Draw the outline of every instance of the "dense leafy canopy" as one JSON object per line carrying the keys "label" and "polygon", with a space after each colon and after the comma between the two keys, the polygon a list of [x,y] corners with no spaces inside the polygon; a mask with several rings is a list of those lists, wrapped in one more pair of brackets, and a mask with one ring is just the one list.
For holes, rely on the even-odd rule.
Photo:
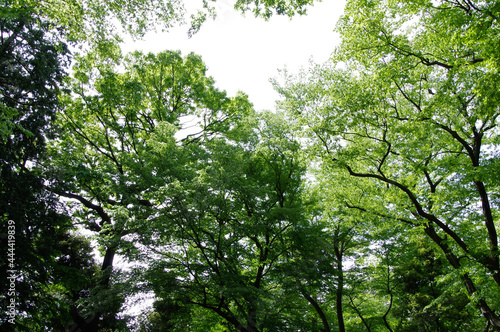
{"label": "dense leafy canopy", "polygon": [[[199,162],[199,155],[205,153],[197,142],[208,139],[223,130],[231,133],[233,129],[226,119],[238,120],[247,116],[251,106],[243,95],[232,98],[214,88],[212,79],[205,76],[205,67],[198,56],[191,54],[184,58],[177,52],[164,52],[156,55],[135,53],[125,59],[125,72],[118,73],[109,65],[97,65],[83,61],[77,66],[72,83],[73,95],[65,97],[64,102],[66,106],[59,116],[61,134],[51,149],[53,156],[47,165],[47,171],[59,180],[53,184],[52,190],[62,196],[80,202],[74,208],[74,220],[89,230],[100,234],[98,241],[104,253],[103,270],[109,270],[113,265],[114,256],[118,252],[135,252],[137,237],[148,239],[157,231],[154,225],[158,218],[165,218],[161,211],[169,206],[163,192],[172,185],[192,180],[196,173],[195,167]],[[182,128],[181,122],[190,116],[196,116],[203,120],[197,128],[183,139],[184,144],[178,144],[175,137]],[[110,277],[105,277],[101,282],[108,286]]]}
{"label": "dense leafy canopy", "polygon": [[[76,236],[70,231],[73,227],[70,219],[60,213],[61,207],[56,196],[46,190],[39,166],[45,159],[46,140],[53,136],[52,122],[60,106],[57,99],[59,85],[64,75],[64,67],[67,57],[67,50],[59,35],[54,31],[39,17],[29,12],[13,11],[0,19],[0,29],[2,41],[0,48],[0,115],[2,119],[0,127],[0,190],[1,246],[3,254],[1,260],[1,277],[4,281],[13,276],[19,281],[14,290],[9,282],[2,282],[2,308],[6,308],[12,298],[18,303],[17,310],[25,314],[30,319],[19,318],[18,325],[20,330],[28,330],[44,325],[63,328],[70,314],[69,303],[88,282],[93,268],[93,264],[88,241]],[[6,311],[2,310],[0,322],[3,331],[12,328]]]}
{"label": "dense leafy canopy", "polygon": [[[500,253],[498,241],[498,179],[499,25],[500,6],[497,2],[349,0],[337,28],[343,40],[328,62],[295,75],[286,74],[274,86],[283,95],[278,113],[256,112],[244,92],[231,97],[217,88],[200,56],[172,51],[122,54],[119,45],[123,32],[138,38],[159,26],[166,29],[185,20],[183,1],[3,0],[0,19],[0,147],[1,243],[6,249],[9,219],[16,223],[16,324],[10,324],[7,311],[0,314],[1,330],[106,331],[453,331],[500,330]],[[235,9],[261,16],[303,14],[313,0],[253,1],[235,0]],[[197,31],[209,15],[215,16],[214,1],[200,1],[200,11],[191,18],[191,34]],[[151,295],[154,305],[131,319],[126,310],[131,300]],[[8,285],[2,284],[2,308],[10,301]],[[0,277],[7,281],[8,256],[3,256]],[[79,46],[71,59],[66,45]],[[70,76],[64,72],[71,60]]]}
{"label": "dense leafy canopy", "polygon": [[497,226],[498,156],[498,68],[498,5],[494,3],[473,4],[467,1],[424,2],[352,1],[347,5],[345,14],[338,25],[343,41],[335,54],[333,64],[312,67],[309,73],[296,78],[289,77],[284,87],[278,87],[287,98],[282,104],[312,140],[312,153],[322,158],[324,171],[339,181],[348,180],[349,194],[343,198],[346,207],[366,214],[384,222],[399,222],[421,230],[439,247],[472,299],[492,327],[499,330],[500,322],[497,317],[500,276]]}
{"label": "dense leafy canopy", "polygon": [[219,139],[210,140],[206,145],[209,161],[199,166],[198,175],[187,184],[178,184],[166,192],[171,201],[163,213],[162,223],[157,226],[162,232],[142,255],[151,260],[152,269],[146,273],[146,278],[150,279],[156,295],[166,303],[181,303],[188,308],[197,305],[220,316],[234,328],[246,331],[261,330],[275,326],[292,327],[296,322],[287,322],[287,312],[277,312],[273,309],[291,295],[280,284],[280,277],[293,249],[295,233],[308,228],[301,210],[301,174],[304,170],[296,142],[283,142],[280,120],[270,114],[262,124],[263,128],[251,142],[225,142]]}

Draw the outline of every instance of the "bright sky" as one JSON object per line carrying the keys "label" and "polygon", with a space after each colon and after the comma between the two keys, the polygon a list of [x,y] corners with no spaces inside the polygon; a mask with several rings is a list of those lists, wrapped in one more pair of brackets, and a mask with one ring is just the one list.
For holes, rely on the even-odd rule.
{"label": "bright sky", "polygon": [[338,37],[333,31],[338,18],[343,12],[344,0],[325,0],[309,8],[307,16],[295,17],[291,20],[286,17],[274,16],[268,21],[254,18],[252,13],[247,13],[245,17],[234,10],[230,0],[219,0],[216,4],[218,15],[215,21],[208,20],[197,34],[189,39],[187,35],[188,25],[182,26],[165,33],[149,34],[144,41],[126,44],[123,51],[141,50],[145,52],[157,52],[165,50],[181,50],[183,55],[193,52],[200,55],[208,68],[208,74],[214,78],[219,89],[228,91],[229,96],[234,96],[237,91],[242,91],[248,95],[256,110],[274,109],[274,103],[278,96],[271,86],[269,79],[278,76],[278,69],[286,68],[293,73],[302,67],[307,67],[311,58],[316,62],[325,62],[339,41]]}

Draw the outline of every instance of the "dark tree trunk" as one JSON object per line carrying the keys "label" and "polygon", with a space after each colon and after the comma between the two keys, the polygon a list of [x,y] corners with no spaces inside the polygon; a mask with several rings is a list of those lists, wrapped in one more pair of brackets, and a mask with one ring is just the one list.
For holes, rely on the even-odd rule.
{"label": "dark tree trunk", "polygon": [[342,304],[344,288],[344,277],[343,272],[342,255],[342,251],[335,250],[337,258],[338,276],[336,298],[336,312],[338,323],[339,328],[339,332],[345,332],[345,327],[343,315],[343,306]]}
{"label": "dark tree trunk", "polygon": [[325,314],[317,302],[304,288],[300,282],[297,278],[297,282],[300,292],[313,307],[317,313],[321,320],[323,325],[323,332],[331,332],[328,320]]}

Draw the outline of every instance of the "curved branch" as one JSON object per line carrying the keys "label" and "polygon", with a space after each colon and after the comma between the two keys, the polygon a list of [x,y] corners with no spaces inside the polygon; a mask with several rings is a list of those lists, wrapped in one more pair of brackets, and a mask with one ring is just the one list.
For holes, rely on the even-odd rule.
{"label": "curved branch", "polygon": [[324,327],[323,331],[325,332],[329,332],[331,331],[329,323],[327,318],[324,312],[317,302],[305,289],[305,288],[302,284],[299,279],[296,279],[296,282],[299,288],[300,293],[304,296],[304,297],[313,307],[317,313],[319,315]]}
{"label": "curved branch", "polygon": [[346,165],[345,166],[351,176],[362,178],[371,178],[379,180],[383,182],[394,186],[403,191],[409,198],[417,211],[418,215],[429,221],[434,223],[438,226],[456,242],[465,252],[470,253],[468,247],[458,235],[454,232],[444,223],[435,216],[424,211],[423,207],[419,202],[417,198],[409,188],[398,182],[376,174],[362,173],[358,173],[354,172],[350,166]]}
{"label": "curved branch", "polygon": [[111,218],[105,211],[102,206],[94,204],[93,203],[82,196],[76,194],[63,192],[61,191],[52,191],[55,193],[61,196],[77,200],[81,203],[86,207],[95,211],[101,218],[103,222],[103,224],[111,224]]}

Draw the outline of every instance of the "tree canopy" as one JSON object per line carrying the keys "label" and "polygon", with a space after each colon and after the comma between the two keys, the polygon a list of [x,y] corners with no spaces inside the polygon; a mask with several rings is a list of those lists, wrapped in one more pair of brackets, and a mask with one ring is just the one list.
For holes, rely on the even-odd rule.
{"label": "tree canopy", "polygon": [[[1,330],[11,331],[315,331],[500,331],[500,253],[498,241],[499,138],[499,3],[462,0],[431,1],[349,0],[336,28],[342,40],[329,61],[293,74],[286,72],[272,83],[282,96],[276,112],[256,111],[244,91],[231,96],[219,89],[200,56],[173,51],[122,54],[120,43],[124,32],[138,39],[154,28],[166,29],[187,21],[195,34],[209,15],[215,16],[215,1],[199,1],[199,12],[187,19],[183,1],[58,1],[2,1],[0,16],[0,207],[2,251],[2,278],[10,281],[13,269],[17,276],[1,288],[0,299],[3,308],[16,301],[15,322],[6,310],[0,314]],[[260,1],[236,0],[234,9],[267,19],[274,14],[291,16],[305,14],[313,0]],[[132,300],[148,296],[154,304],[131,317],[127,310]]]}
{"label": "tree canopy", "polygon": [[352,188],[349,195],[344,197],[345,206],[386,222],[395,221],[421,229],[439,248],[476,305],[494,329],[500,328],[498,317],[499,263],[497,224],[497,199],[498,131],[497,127],[498,109],[496,84],[498,80],[497,33],[498,7],[496,3],[473,4],[467,1],[423,2],[351,1],[337,27],[343,41],[334,56],[334,62],[323,66],[313,66],[308,73],[286,79],[286,83],[278,88],[286,98],[282,106],[311,139],[313,154],[321,158],[324,171],[334,178],[346,180]]}
{"label": "tree canopy", "polygon": [[[1,247],[3,251],[1,278],[7,281],[9,277],[19,281],[13,289],[10,282],[2,283],[2,307],[6,308],[12,299],[16,300],[18,312],[24,313],[28,318],[19,317],[18,324],[19,330],[28,330],[46,325],[62,329],[70,312],[67,300],[77,296],[78,291],[88,283],[93,269],[93,263],[89,241],[70,232],[74,227],[69,217],[61,213],[63,209],[56,196],[45,189],[45,179],[41,174],[40,165],[46,158],[46,142],[54,137],[53,121],[60,106],[58,99],[59,89],[63,79],[68,50],[60,35],[51,30],[49,25],[39,17],[29,12],[14,12],[0,19],[1,42],[0,49],[0,115],[2,119],[0,131],[0,189]],[[0,317],[2,329],[9,330],[14,327],[8,322],[11,317],[3,310]]]}

